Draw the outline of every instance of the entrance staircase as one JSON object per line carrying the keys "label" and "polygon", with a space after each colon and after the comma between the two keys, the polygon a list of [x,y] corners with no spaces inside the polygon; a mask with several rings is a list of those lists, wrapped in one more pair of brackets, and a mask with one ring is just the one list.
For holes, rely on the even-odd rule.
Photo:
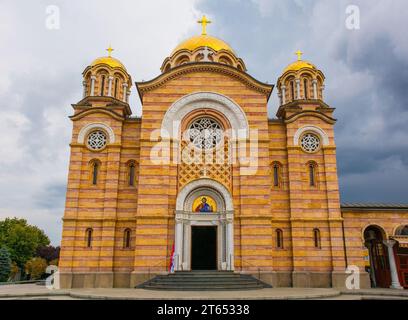
{"label": "entrance staircase", "polygon": [[233,271],[193,271],[189,272],[183,271],[167,275],[160,275],[136,287],[144,289],[153,290],[184,291],[221,291],[244,290],[254,290],[272,287],[270,285],[266,284],[250,275],[246,275],[232,272]]}

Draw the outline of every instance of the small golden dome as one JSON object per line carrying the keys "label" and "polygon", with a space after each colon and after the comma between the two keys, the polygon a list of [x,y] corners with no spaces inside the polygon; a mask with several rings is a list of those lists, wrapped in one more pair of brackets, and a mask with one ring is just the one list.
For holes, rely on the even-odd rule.
{"label": "small golden dome", "polygon": [[92,62],[91,66],[95,66],[101,64],[106,64],[111,67],[114,68],[121,68],[125,70],[126,72],[126,69],[124,65],[118,60],[110,56],[106,56],[108,57],[101,57],[97,59]]}
{"label": "small golden dome", "polygon": [[309,68],[317,70],[316,66],[311,63],[306,61],[300,60],[301,61],[297,61],[289,65],[284,71],[284,73],[288,71],[297,71],[303,68]]}
{"label": "small golden dome", "polygon": [[298,60],[295,62],[289,65],[284,71],[284,73],[288,72],[289,71],[297,71],[304,68],[310,68],[316,70],[317,70],[316,66],[309,62],[302,60],[303,51],[302,53],[299,49],[295,54],[298,56]]}
{"label": "small golden dome", "polygon": [[204,35],[194,36],[183,42],[179,45],[173,50],[172,55],[178,51],[185,49],[191,51],[193,51],[201,47],[207,47],[212,49],[216,51],[225,50],[230,52],[235,55],[234,50],[227,43],[222,40],[212,36]]}

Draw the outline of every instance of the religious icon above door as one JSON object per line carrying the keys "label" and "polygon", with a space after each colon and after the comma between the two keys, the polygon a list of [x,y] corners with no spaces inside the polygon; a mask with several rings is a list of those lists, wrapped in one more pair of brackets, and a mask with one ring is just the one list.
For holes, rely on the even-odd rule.
{"label": "religious icon above door", "polygon": [[193,212],[208,213],[212,213],[217,211],[217,207],[216,203],[213,198],[212,198],[208,196],[200,196],[194,201],[192,210]]}

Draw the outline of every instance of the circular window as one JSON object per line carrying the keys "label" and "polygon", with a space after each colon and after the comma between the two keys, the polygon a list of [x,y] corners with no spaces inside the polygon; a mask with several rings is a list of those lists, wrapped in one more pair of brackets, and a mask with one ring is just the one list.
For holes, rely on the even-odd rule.
{"label": "circular window", "polygon": [[215,147],[221,142],[222,138],[223,132],[222,128],[220,124],[214,120],[210,118],[201,118],[194,121],[191,125],[189,129],[189,136],[190,142],[194,144],[194,146],[200,149],[210,149]]}
{"label": "circular window", "polygon": [[92,150],[98,151],[104,148],[107,144],[107,137],[104,131],[100,130],[97,130],[90,133],[88,137],[87,142],[88,147]]}
{"label": "circular window", "polygon": [[317,151],[319,148],[321,143],[319,138],[317,135],[310,133],[308,133],[304,135],[301,140],[301,145],[302,149],[306,152],[312,153]]}

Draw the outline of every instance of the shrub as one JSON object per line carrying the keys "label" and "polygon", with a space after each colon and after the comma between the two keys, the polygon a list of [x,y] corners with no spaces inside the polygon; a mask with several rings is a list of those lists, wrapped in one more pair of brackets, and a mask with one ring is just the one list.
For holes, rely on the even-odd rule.
{"label": "shrub", "polygon": [[48,265],[47,266],[47,262],[44,258],[36,257],[31,259],[25,264],[25,270],[26,274],[30,275],[30,279],[32,280],[36,280],[41,279],[41,278],[44,274]]}

